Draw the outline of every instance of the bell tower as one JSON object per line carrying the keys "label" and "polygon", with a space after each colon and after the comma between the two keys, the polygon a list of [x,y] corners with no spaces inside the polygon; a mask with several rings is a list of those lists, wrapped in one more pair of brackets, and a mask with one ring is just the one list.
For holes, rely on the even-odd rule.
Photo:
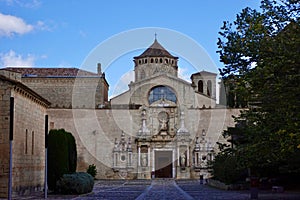
{"label": "bell tower", "polygon": [[195,92],[202,94],[209,97],[213,99],[216,99],[216,78],[217,74],[205,71],[200,71],[202,72],[195,73],[191,75],[192,85],[194,88]]}
{"label": "bell tower", "polygon": [[177,64],[179,58],[172,55],[157,41],[156,36],[155,39],[152,45],[148,48],[140,55],[136,57],[134,57],[134,63],[135,65],[134,69],[135,73],[135,82],[138,82],[145,79],[161,74],[169,74],[169,75],[177,77],[178,75],[178,68]]}

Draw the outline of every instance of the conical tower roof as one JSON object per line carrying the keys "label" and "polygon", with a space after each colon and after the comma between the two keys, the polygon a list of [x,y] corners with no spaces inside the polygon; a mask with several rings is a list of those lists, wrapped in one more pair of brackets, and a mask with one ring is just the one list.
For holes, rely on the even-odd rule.
{"label": "conical tower roof", "polygon": [[147,57],[167,57],[171,58],[178,59],[178,57],[175,57],[168,52],[157,40],[158,39],[155,39],[152,45],[148,48],[140,55],[136,57],[133,58],[135,59]]}

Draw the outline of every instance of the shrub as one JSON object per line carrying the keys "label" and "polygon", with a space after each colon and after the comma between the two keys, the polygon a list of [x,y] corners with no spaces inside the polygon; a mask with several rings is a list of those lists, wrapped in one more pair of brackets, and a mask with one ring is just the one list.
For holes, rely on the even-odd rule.
{"label": "shrub", "polygon": [[48,186],[50,190],[56,191],[56,183],[64,174],[68,174],[76,172],[77,162],[77,153],[75,139],[71,133],[67,132],[63,129],[58,130],[50,130],[48,138]]}
{"label": "shrub", "polygon": [[87,170],[87,174],[88,172],[93,178],[94,176],[94,179],[97,174],[97,170],[95,165],[93,164],[91,165],[89,165]]}
{"label": "shrub", "polygon": [[57,182],[57,191],[63,194],[83,194],[91,192],[93,189],[94,184],[94,180],[92,176],[90,174],[83,172],[75,172],[77,173],[69,174],[64,174]]}

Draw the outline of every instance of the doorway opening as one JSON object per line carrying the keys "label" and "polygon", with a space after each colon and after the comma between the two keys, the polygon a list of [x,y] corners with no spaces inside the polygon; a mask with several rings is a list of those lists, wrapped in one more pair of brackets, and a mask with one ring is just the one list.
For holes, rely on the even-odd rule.
{"label": "doorway opening", "polygon": [[173,177],[172,170],[172,151],[155,151],[155,178],[171,178]]}

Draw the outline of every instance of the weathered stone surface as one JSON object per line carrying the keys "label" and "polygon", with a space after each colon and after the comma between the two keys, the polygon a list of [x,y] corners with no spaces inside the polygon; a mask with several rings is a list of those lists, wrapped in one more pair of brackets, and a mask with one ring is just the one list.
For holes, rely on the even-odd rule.
{"label": "weathered stone surface", "polygon": [[13,179],[12,185],[14,194],[24,194],[33,190],[41,189],[44,183],[45,149],[45,139],[44,120],[46,112],[46,108],[45,105],[40,103],[40,99],[33,95],[32,91],[25,88],[21,88],[17,86],[14,86],[15,82],[4,81],[0,79],[1,87],[0,91],[5,90],[5,94],[0,103],[0,152],[0,169],[1,173],[0,180],[0,197],[6,197],[8,190],[9,157],[9,135],[10,103],[9,101],[10,97],[14,97],[14,129],[12,146],[13,144],[13,173],[12,171]]}

